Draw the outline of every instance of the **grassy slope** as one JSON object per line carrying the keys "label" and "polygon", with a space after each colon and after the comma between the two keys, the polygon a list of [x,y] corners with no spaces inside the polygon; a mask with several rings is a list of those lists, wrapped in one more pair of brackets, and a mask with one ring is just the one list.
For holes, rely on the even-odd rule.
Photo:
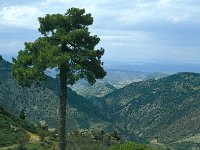
{"label": "grassy slope", "polygon": [[43,129],[37,128],[33,125],[12,115],[7,112],[0,106],[0,147],[8,146],[13,144],[17,144],[22,137],[24,141],[25,140],[28,140],[26,141],[34,142],[39,140],[38,134],[41,134],[39,133],[44,132],[45,135],[48,135],[48,132],[41,130]]}
{"label": "grassy slope", "polygon": [[[13,144],[16,144],[19,137],[19,135],[23,134],[23,136],[25,136],[29,137],[29,136],[26,132],[26,131],[21,127],[25,125],[24,122],[18,119],[17,119],[13,116],[4,111],[2,107],[0,109],[0,146],[5,146]],[[11,129],[11,125],[12,126],[16,127],[17,130]]]}

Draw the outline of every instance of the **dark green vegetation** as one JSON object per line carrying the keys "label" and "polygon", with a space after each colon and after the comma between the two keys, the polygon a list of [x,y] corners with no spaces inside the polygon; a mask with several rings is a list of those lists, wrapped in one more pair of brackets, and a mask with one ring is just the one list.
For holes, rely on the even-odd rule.
{"label": "dark green vegetation", "polygon": [[0,106],[0,147],[7,146],[14,144],[18,144],[22,141],[24,142],[28,141],[30,137],[28,133],[29,132],[34,133],[40,135],[40,133],[44,132],[45,135],[49,135],[49,133],[40,128],[36,128],[34,125],[27,122],[21,119],[17,118],[13,115],[9,114],[11,113],[6,112],[2,106]]}
{"label": "dark green vegetation", "polygon": [[[33,85],[31,88],[23,88],[18,86],[15,81],[11,74],[11,64],[3,60],[0,64],[0,82],[3,84],[0,84],[0,103],[5,109],[14,114],[18,116],[20,112],[23,108],[26,108],[26,118],[27,120],[35,123],[44,119],[50,127],[58,127],[58,113],[59,91],[59,82],[55,79],[49,77],[46,82],[41,82],[43,83]],[[68,89],[68,104],[67,131],[71,131],[77,128],[102,127],[106,127],[111,123],[108,123],[106,116],[102,113],[98,107],[94,105],[91,101],[82,97],[78,95],[69,88]]]}
{"label": "dark green vegetation", "polygon": [[[0,109],[0,121],[1,119],[0,126],[0,149],[20,150],[24,149],[25,150],[58,150],[58,139],[56,134],[57,132],[56,130],[51,132],[44,130],[38,126],[33,125],[28,123],[21,119],[19,119],[5,111],[1,106]],[[110,132],[112,133],[107,133],[101,130],[91,129],[82,129],[78,130],[73,131],[75,132],[68,133],[66,137],[67,147],[68,150],[107,150],[114,149],[121,146],[120,144],[124,143],[120,137],[120,135],[116,131]],[[147,146],[140,144],[130,143],[132,144],[124,144],[129,146],[127,147],[138,148],[143,148]],[[33,142],[33,134],[35,138]],[[32,140],[30,139],[32,135]]]}
{"label": "dark green vegetation", "polygon": [[102,111],[106,112],[119,128],[124,130],[127,133],[139,135],[158,142],[168,144],[175,142],[181,142],[178,144],[185,143],[183,139],[198,135],[200,130],[200,74],[192,73],[180,73],[156,80],[149,80],[140,82],[136,82],[129,85],[121,89],[114,91],[102,98],[97,100],[96,103]]}
{"label": "dark green vegetation", "polygon": [[4,111],[4,110],[0,105],[0,146],[5,146],[13,144],[16,144],[20,134],[24,136],[26,136],[26,138],[28,138],[28,134],[23,130],[21,130],[18,126],[18,124],[25,125],[18,119],[17,119],[13,116]]}
{"label": "dark green vegetation", "polygon": [[97,49],[94,47],[100,42],[100,38],[95,35],[91,35],[88,27],[93,24],[93,18],[90,14],[86,14],[85,9],[73,8],[69,8],[65,14],[54,14],[50,15],[48,14],[44,17],[40,17],[38,18],[40,26],[38,30],[44,36],[39,38],[33,42],[25,43],[25,49],[18,52],[17,59],[13,58],[12,73],[16,80],[19,85],[24,86],[29,86],[37,82],[45,79],[46,77],[45,73],[46,69],[56,69],[59,71],[57,75],[59,76],[60,88],[59,115],[59,150],[65,150],[66,148],[65,138],[66,126],[67,90],[67,85],[72,85],[80,79],[85,79],[91,84],[95,83],[97,79],[102,79],[106,74],[103,68],[103,63],[101,60],[102,55],[104,54],[104,48]]}

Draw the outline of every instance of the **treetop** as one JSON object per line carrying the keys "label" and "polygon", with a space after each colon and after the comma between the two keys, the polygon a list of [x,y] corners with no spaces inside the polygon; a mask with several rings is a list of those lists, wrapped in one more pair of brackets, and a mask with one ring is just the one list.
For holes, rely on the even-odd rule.
{"label": "treetop", "polygon": [[[86,14],[84,9],[75,8],[71,8],[64,14],[48,14],[44,17],[41,17],[38,19],[40,24],[39,30],[44,36],[37,39],[33,42],[25,42],[25,49],[20,51],[17,59],[13,58],[13,62],[12,71],[13,75],[17,80],[20,85],[28,86],[37,81],[44,80],[46,76],[45,73],[47,69],[55,69],[59,70],[64,67],[65,71],[65,76],[67,79],[67,84],[74,84],[78,80],[83,78],[92,84],[96,82],[96,79],[102,79],[106,74],[103,68],[103,63],[101,60],[102,55],[104,54],[104,48],[95,49],[95,46],[100,42],[100,38],[96,35],[92,35],[89,31],[88,26],[93,23],[93,19],[91,14]],[[60,74],[58,71],[58,78]]]}

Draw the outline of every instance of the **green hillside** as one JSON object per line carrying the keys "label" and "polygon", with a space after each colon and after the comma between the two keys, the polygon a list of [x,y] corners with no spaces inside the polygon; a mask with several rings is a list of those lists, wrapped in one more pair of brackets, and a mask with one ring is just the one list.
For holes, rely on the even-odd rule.
{"label": "green hillside", "polygon": [[[17,150],[21,149],[28,150],[44,150],[48,149],[52,150],[56,150],[58,147],[57,131],[48,131],[34,125],[33,125],[26,121],[20,119],[10,114],[1,107],[0,108],[0,150]],[[146,146],[142,144],[137,144],[133,142],[126,142],[121,139],[119,134],[115,131],[113,132],[107,133],[102,130],[95,129],[89,128],[91,129],[80,129],[66,134],[67,146],[67,150],[75,150],[73,149],[80,150],[117,150],[122,147],[128,150],[131,149],[142,150],[146,150],[151,149]]]}
{"label": "green hillside", "polygon": [[[97,105],[105,112],[110,115],[110,118],[117,124],[119,128],[124,129],[127,133],[131,133],[162,143],[170,144],[196,135],[200,133],[200,74],[192,73],[179,73],[161,79],[155,80],[149,80],[140,82],[136,82],[129,85],[123,88],[110,93],[101,99],[96,101]],[[200,139],[198,139],[197,146]]]}
{"label": "green hillside", "polygon": [[[58,123],[58,115],[59,93],[59,83],[55,78],[48,77],[47,81],[34,85],[30,88],[23,88],[18,86],[15,81],[11,74],[11,64],[3,60],[0,63],[0,83],[1,81],[0,88],[0,104],[7,110],[11,113],[17,115],[19,114],[20,110],[25,109],[26,114],[29,121],[36,123],[39,121],[44,120],[47,122],[50,127],[57,127]],[[67,122],[67,130],[69,131],[73,130],[77,128],[86,128],[93,127],[110,128],[110,123],[108,123],[105,113],[100,112],[99,108],[95,106],[91,101],[82,97],[78,95],[69,88],[68,89],[68,104],[69,104],[67,109],[68,113]]]}
{"label": "green hillside", "polygon": [[23,130],[19,129],[18,125],[22,125],[21,121],[17,119],[13,118],[15,117],[11,115],[7,113],[6,113],[2,107],[0,107],[0,147],[9,145],[14,144],[16,144],[19,137],[18,135],[22,134],[23,136],[27,136],[27,138],[29,138],[27,133]]}
{"label": "green hillside", "polygon": [[18,118],[4,110],[4,109],[1,105],[0,108],[0,150],[2,146],[3,147],[8,146],[15,144],[19,144],[21,142],[26,142],[31,141],[29,142],[37,141],[39,140],[39,136],[43,131],[44,135],[50,135],[46,130],[45,132],[42,128],[38,128],[28,122]]}

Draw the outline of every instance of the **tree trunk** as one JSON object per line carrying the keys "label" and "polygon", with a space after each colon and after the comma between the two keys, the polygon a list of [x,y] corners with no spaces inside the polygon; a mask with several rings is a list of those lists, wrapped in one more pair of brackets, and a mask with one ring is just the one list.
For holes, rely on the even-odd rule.
{"label": "tree trunk", "polygon": [[65,130],[66,126],[66,110],[67,94],[67,88],[66,81],[67,83],[66,74],[66,70],[65,66],[61,66],[60,71],[60,100],[59,117],[59,150],[66,150],[66,128]]}

